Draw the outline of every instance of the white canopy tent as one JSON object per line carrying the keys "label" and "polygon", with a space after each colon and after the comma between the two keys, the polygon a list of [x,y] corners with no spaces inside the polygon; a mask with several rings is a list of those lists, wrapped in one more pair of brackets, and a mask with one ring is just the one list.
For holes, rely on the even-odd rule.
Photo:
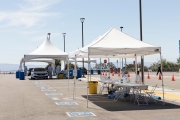
{"label": "white canopy tent", "polygon": [[[51,43],[50,38],[50,37],[48,38],[36,49],[32,52],[28,54],[25,54],[24,57],[24,65],[25,67],[25,62],[28,61],[35,59],[57,59],[67,61],[69,65],[68,53],[66,53],[60,50]],[[68,93],[69,91],[69,77],[68,78]],[[68,66],[68,72],[69,70],[69,68]],[[69,76],[69,72],[68,73],[68,77]]]}
{"label": "white canopy tent", "polygon": [[[92,63],[96,63],[96,60],[92,58],[89,60],[87,59],[89,58],[84,58],[84,62],[86,63],[91,62]],[[82,58],[78,58],[77,57],[76,62],[82,62],[83,61]],[[69,59],[69,62],[75,62],[75,59]]]}
{"label": "white canopy tent", "polygon": [[[126,34],[115,28],[111,28],[110,30],[101,37],[96,40],[87,46],[78,50],[79,51],[74,52],[74,54],[71,54],[71,57],[84,58],[135,58],[135,63],[137,64],[137,56],[142,56],[156,54],[160,54],[160,59],[161,57],[161,47],[152,45],[141,41],[134,38]],[[162,83],[163,99],[163,103],[164,101],[164,92],[163,75],[162,78]],[[87,83],[87,108],[88,106],[88,88],[89,88]],[[90,67],[90,65],[88,65],[88,70]],[[137,65],[135,67],[137,72]],[[89,74],[88,76],[88,82],[89,80]],[[162,66],[161,67],[162,69]]]}
{"label": "white canopy tent", "polygon": [[67,60],[68,56],[68,53],[66,53],[60,50],[52,44],[50,40],[48,39],[46,39],[38,48],[29,54],[25,54],[24,56],[24,60],[26,61],[31,59],[44,58],[58,59],[63,60]]}

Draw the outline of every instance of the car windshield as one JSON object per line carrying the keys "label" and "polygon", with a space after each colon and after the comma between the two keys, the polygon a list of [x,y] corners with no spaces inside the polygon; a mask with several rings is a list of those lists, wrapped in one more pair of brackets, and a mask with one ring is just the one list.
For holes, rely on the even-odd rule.
{"label": "car windshield", "polygon": [[45,68],[34,68],[34,71],[46,71]]}

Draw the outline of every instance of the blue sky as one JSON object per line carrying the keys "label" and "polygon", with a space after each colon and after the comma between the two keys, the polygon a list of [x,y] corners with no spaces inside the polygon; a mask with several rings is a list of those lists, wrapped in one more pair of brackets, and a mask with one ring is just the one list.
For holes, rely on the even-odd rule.
{"label": "blue sky", "polygon": [[[24,54],[28,54],[38,47],[46,38],[48,32],[52,33],[51,34],[51,39],[52,43],[60,49],[63,50],[63,38],[62,33],[65,32],[66,34],[66,52],[70,52],[82,46],[81,29],[81,25],[80,18],[83,17],[85,18],[84,27],[84,44],[86,45],[90,43],[99,36],[103,34],[113,27],[120,29],[119,27],[123,25],[123,32],[140,40],[139,25],[139,0],[15,0],[7,0],[5,1],[1,1],[0,8],[0,46],[1,44],[0,52],[1,58],[0,63],[6,63],[19,64],[20,60]],[[178,44],[180,39],[180,6],[179,8],[180,2],[179,0],[142,0],[142,10],[143,32],[143,41],[158,46],[162,46],[162,56],[169,61],[175,62],[179,55],[179,48]],[[159,55],[145,56],[145,62],[155,62],[159,59]],[[132,62],[132,59],[127,59],[128,62]],[[112,61],[116,61],[114,58]]]}

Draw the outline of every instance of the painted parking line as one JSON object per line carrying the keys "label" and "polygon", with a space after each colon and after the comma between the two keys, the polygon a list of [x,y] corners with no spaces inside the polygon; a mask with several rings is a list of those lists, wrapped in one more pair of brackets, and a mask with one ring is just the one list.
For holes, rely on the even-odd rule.
{"label": "painted parking line", "polygon": [[[79,97],[75,97],[74,99],[77,100],[87,100],[85,98]],[[74,97],[67,97],[62,99],[66,100],[73,100],[73,98]]]}
{"label": "painted parking line", "polygon": [[56,91],[55,89],[42,89],[41,91],[45,92],[49,92]]}
{"label": "painted parking line", "polygon": [[78,105],[78,103],[74,102],[55,102],[56,105]]}
{"label": "painted parking line", "polygon": [[61,100],[57,97],[52,97],[49,99],[54,100]]}
{"label": "painted parking line", "polygon": [[96,116],[94,113],[90,112],[66,112],[66,114],[70,117],[89,117]]}
{"label": "painted parking line", "polygon": [[60,96],[64,94],[61,93],[46,93],[47,96]]}

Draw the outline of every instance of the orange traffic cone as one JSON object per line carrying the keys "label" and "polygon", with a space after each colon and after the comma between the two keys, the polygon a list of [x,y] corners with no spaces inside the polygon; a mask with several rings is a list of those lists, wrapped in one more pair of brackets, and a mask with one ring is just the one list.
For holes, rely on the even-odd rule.
{"label": "orange traffic cone", "polygon": [[161,74],[159,74],[158,79],[159,80],[161,80]]}
{"label": "orange traffic cone", "polygon": [[128,77],[130,77],[130,74],[128,72]]}
{"label": "orange traffic cone", "polygon": [[172,76],[172,80],[170,81],[175,81],[174,77],[174,73]]}
{"label": "orange traffic cone", "polygon": [[149,72],[148,73],[147,79],[150,79]]}
{"label": "orange traffic cone", "polygon": [[118,77],[120,77],[120,73],[118,73]]}
{"label": "orange traffic cone", "polygon": [[112,72],[112,76],[114,76],[114,72]]}
{"label": "orange traffic cone", "polygon": [[105,73],[105,76],[107,76],[107,73]]}

